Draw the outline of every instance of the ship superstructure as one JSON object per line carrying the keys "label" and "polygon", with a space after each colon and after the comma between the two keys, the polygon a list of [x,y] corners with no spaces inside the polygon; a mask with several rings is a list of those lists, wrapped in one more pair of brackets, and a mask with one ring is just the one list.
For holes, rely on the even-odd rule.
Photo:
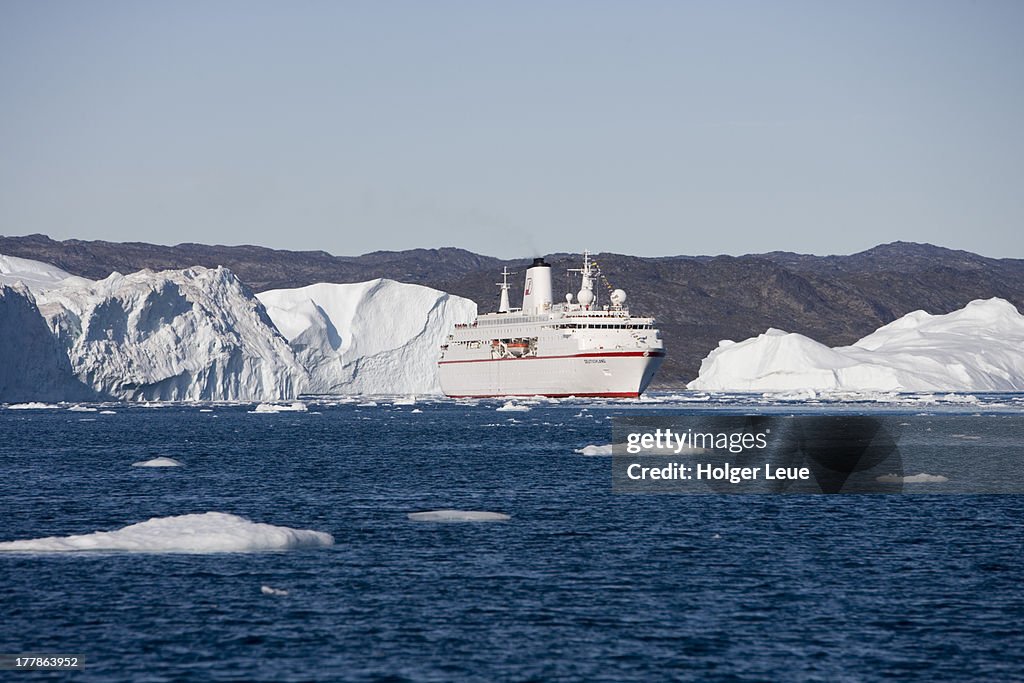
{"label": "ship superstructure", "polygon": [[504,268],[498,312],[480,315],[472,324],[457,325],[442,348],[439,369],[441,388],[450,397],[544,396],[557,397],[637,397],[647,388],[666,353],[653,318],[631,316],[627,308],[625,291],[608,287],[607,303],[600,301],[595,290],[599,279],[606,282],[597,263],[585,251],[582,267],[568,271],[580,277],[577,295],[567,294],[564,303],[552,303],[551,266],[539,257],[526,269],[522,308],[510,307],[508,269]]}

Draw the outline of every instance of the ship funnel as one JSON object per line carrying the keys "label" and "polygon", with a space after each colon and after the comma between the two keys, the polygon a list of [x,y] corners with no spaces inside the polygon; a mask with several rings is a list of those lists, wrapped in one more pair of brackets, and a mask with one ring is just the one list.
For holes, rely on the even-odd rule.
{"label": "ship funnel", "polygon": [[526,272],[526,276],[522,309],[524,314],[535,314],[550,310],[552,302],[552,288],[551,267],[541,258],[536,258]]}

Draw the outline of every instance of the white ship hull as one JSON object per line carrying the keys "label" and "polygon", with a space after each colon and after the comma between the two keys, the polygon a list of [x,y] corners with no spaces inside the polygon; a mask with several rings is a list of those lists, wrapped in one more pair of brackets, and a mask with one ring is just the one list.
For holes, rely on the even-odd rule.
{"label": "white ship hull", "polygon": [[592,397],[607,397],[622,398],[637,397],[646,389],[663,359],[665,353],[659,350],[622,352],[604,351],[582,352],[577,355],[494,359],[442,361],[439,365],[441,389],[447,396],[480,398],[505,396]]}

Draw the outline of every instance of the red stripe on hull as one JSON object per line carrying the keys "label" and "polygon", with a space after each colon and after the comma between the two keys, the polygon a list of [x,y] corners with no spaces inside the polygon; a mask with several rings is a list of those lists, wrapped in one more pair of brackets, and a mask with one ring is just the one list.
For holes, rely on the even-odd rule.
{"label": "red stripe on hull", "polygon": [[505,358],[493,358],[438,361],[439,365],[446,364],[515,361],[557,359],[576,358],[608,358],[631,357],[664,357],[665,351],[654,351],[644,352],[640,351],[611,353],[607,352],[601,352],[554,356],[536,356]]}
{"label": "red stripe on hull", "polygon": [[582,398],[637,398],[641,395],[636,392],[609,392],[607,393],[578,393],[556,394],[546,394],[542,393],[534,394],[503,394],[481,395],[446,395],[450,398],[509,398],[532,397],[561,398],[567,398],[571,397]]}

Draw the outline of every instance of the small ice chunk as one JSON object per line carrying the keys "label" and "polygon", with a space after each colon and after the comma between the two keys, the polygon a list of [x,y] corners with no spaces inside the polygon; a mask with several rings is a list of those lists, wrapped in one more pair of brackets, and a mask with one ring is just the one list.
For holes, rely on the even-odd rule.
{"label": "small ice chunk", "polygon": [[0,551],[19,552],[66,552],[99,551],[189,553],[210,553],[272,551],[306,547],[320,547],[333,545],[334,539],[331,535],[323,532],[257,523],[235,515],[217,512],[156,518],[111,531],[102,531],[86,534],[0,542]]}
{"label": "small ice chunk", "polygon": [[410,412],[415,414],[418,413],[422,413],[423,411],[417,408],[415,409],[414,409]]}
{"label": "small ice chunk", "polygon": [[104,415],[112,415],[116,414],[116,411],[110,410],[103,410],[99,412],[99,414]]}
{"label": "small ice chunk", "polygon": [[74,412],[97,412],[98,408],[80,405],[74,405],[68,408],[68,410]]}
{"label": "small ice chunk", "polygon": [[403,398],[396,399],[393,404],[396,406],[411,405],[415,405],[416,401],[415,395],[413,395]]}
{"label": "small ice chunk", "polygon": [[289,591],[282,589],[275,588],[267,585],[261,585],[261,593],[265,595],[278,596],[287,596],[289,593]]}
{"label": "small ice chunk", "polygon": [[415,521],[438,522],[473,522],[506,521],[510,519],[510,515],[494,512],[446,509],[413,513],[408,513],[408,519]]}
{"label": "small ice chunk", "polygon": [[531,410],[529,406],[520,404],[516,404],[514,401],[510,400],[500,407],[496,408],[496,411],[508,411],[523,412]]}
{"label": "small ice chunk", "polygon": [[378,403],[374,401],[370,400],[370,401],[361,402],[357,404],[357,407],[377,407]]}
{"label": "small ice chunk", "polygon": [[875,479],[881,483],[943,483],[948,481],[947,477],[940,475],[934,475],[925,473],[921,473],[914,475],[901,476],[894,473],[880,476]]}
{"label": "small ice chunk", "polygon": [[178,467],[183,465],[183,463],[175,459],[167,457],[159,457],[149,460],[136,462],[131,465],[134,467]]}
{"label": "small ice chunk", "polygon": [[573,452],[588,456],[600,456],[613,455],[613,444],[607,444],[599,445],[591,444],[579,449],[575,449]]}
{"label": "small ice chunk", "polygon": [[251,413],[265,414],[266,413],[293,412],[308,412],[307,404],[297,401],[287,405],[267,403],[261,403],[252,411],[248,411]]}

